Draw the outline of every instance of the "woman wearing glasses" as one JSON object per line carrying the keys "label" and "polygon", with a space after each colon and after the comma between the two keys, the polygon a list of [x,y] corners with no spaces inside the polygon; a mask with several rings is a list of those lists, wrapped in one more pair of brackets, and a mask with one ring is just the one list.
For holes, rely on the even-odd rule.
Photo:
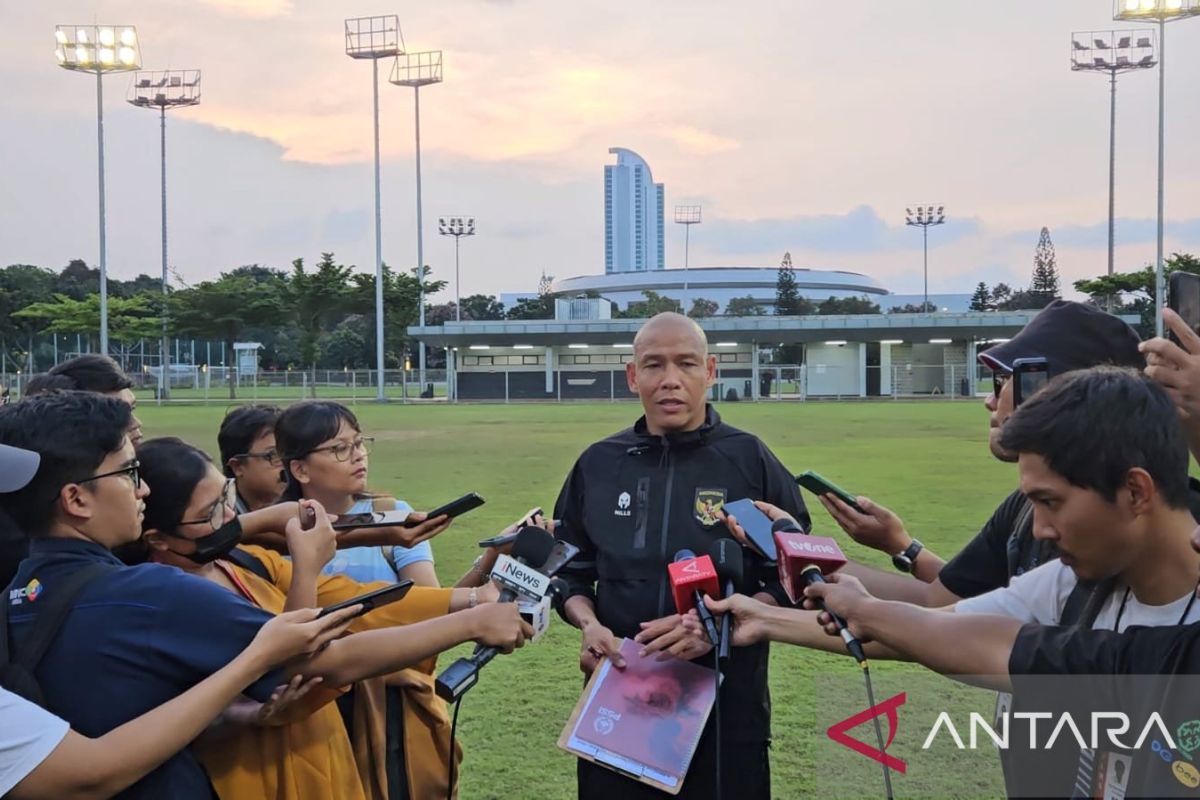
{"label": "woman wearing glasses", "polygon": [[276,448],[274,428],[280,412],[279,407],[268,405],[248,405],[234,408],[227,413],[221,425],[218,436],[221,464],[226,477],[236,480],[237,510],[239,514],[273,505],[279,500],[285,486],[282,468],[282,461]]}

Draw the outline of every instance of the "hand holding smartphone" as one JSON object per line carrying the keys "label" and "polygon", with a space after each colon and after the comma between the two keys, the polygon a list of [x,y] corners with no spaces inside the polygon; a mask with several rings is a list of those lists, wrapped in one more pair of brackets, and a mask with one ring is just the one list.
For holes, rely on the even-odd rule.
{"label": "hand holding smartphone", "polygon": [[845,490],[839,487],[813,471],[807,471],[795,477],[797,484],[814,494],[819,496],[827,494],[831,494],[837,497],[843,502],[859,513],[865,513],[862,508],[858,505],[855,497]]}
{"label": "hand holding smartphone", "polygon": [[318,618],[323,617],[340,610],[361,604],[363,608],[353,616],[361,616],[381,606],[399,601],[406,595],[413,585],[412,580],[405,580],[349,599],[324,608],[318,613]]}
{"label": "hand holding smartphone", "polygon": [[528,526],[537,526],[536,518],[543,515],[543,509],[539,507],[533,507],[523,517],[508,528],[507,532],[479,541],[478,546],[482,548],[503,547],[514,542],[521,528]]}
{"label": "hand holding smartphone", "polygon": [[753,500],[747,498],[725,503],[722,508],[723,512],[736,518],[736,522],[744,531],[753,549],[769,561],[776,561],[777,551],[772,530],[773,522],[755,505]]}

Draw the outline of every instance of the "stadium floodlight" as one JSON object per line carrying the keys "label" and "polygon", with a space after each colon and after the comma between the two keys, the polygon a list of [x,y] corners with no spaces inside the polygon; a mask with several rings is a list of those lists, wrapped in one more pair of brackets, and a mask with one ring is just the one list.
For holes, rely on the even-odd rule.
{"label": "stadium floodlight", "polygon": [[456,322],[461,322],[461,285],[459,263],[459,241],[464,236],[474,236],[476,232],[475,227],[475,218],[471,216],[439,216],[438,227],[439,234],[445,236],[453,236],[455,240],[455,292]]}
{"label": "stadium floodlight", "polygon": [[1158,25],[1158,66],[1159,70],[1158,115],[1157,204],[1156,265],[1155,270],[1155,313],[1156,335],[1162,337],[1163,327],[1161,313],[1165,298],[1165,289],[1163,277],[1164,245],[1164,189],[1165,137],[1164,133],[1165,109],[1165,23],[1200,16],[1200,0],[1115,0],[1114,19],[1124,21],[1139,20],[1156,21]]}
{"label": "stadium floodlight", "polygon": [[690,226],[702,223],[702,207],[698,205],[677,205],[675,209],[675,223],[683,225],[685,229],[685,259],[684,268],[683,307],[686,314],[689,289],[688,280],[689,260]]}
{"label": "stadium floodlight", "polygon": [[134,27],[129,25],[108,26],[90,25],[57,25],[55,32],[57,62],[63,69],[96,74],[98,165],[99,267],[100,323],[99,337],[101,354],[108,354],[108,319],[104,147],[102,78],[105,73],[135,71],[141,67],[140,41]]}
{"label": "stadium floodlight", "polygon": [[[417,274],[419,285],[419,302],[420,326],[424,328],[424,294],[423,221],[420,134],[420,114],[419,91],[421,87],[443,82],[442,50],[402,54],[395,59],[389,82],[414,89],[417,236]],[[418,340],[419,356],[420,386],[425,387],[425,346],[423,340]]]}
{"label": "stadium floodlight", "polygon": [[906,226],[921,227],[923,231],[924,265],[924,300],[921,312],[928,312],[929,308],[928,291],[928,227],[940,225],[945,223],[944,206],[923,205],[916,207],[915,213],[912,208],[906,208]]}
{"label": "stadium floodlight", "polygon": [[166,177],[166,132],[165,121],[166,111],[200,104],[200,70],[167,70],[163,71],[139,71],[134,74],[126,101],[137,107],[158,110],[160,115],[161,230],[162,246],[161,276],[163,299],[158,403],[168,397],[170,389],[168,374],[169,357],[167,296],[169,287],[168,268],[167,184]]}
{"label": "stadium floodlight", "polygon": [[397,15],[349,18],[344,21],[346,55],[356,59],[368,59],[372,61],[374,169],[376,279],[375,284],[375,311],[377,379],[377,402],[385,402],[384,379],[384,306],[382,242],[381,233],[380,145],[379,126],[379,59],[394,58],[402,54],[404,46]]}
{"label": "stadium floodlight", "polygon": [[1105,74],[1110,78],[1110,124],[1108,222],[1108,275],[1114,273],[1115,251],[1115,149],[1117,77],[1120,73],[1153,68],[1157,63],[1154,29],[1128,29],[1124,30],[1075,32],[1071,38],[1071,69],[1075,71]]}

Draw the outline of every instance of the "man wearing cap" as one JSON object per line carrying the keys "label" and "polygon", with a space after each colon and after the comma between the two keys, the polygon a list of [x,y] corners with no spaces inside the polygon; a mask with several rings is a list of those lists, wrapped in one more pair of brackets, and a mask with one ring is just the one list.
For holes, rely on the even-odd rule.
{"label": "man wearing cap", "polygon": [[[1014,490],[997,508],[976,536],[947,564],[910,535],[900,517],[863,496],[856,500],[865,513],[860,513],[830,494],[819,499],[835,520],[857,543],[888,553],[899,571],[918,580],[851,563],[845,571],[859,578],[874,596],[938,608],[1008,585],[1009,579],[1058,556],[1051,543],[1034,539],[1032,505],[1019,490]],[[994,391],[984,401],[990,415],[989,448],[996,459],[1013,464],[1017,458],[999,446],[1001,428],[1014,410],[1012,367],[1017,358],[1046,358],[1051,378],[1076,370],[1106,364],[1142,369],[1144,364],[1136,331],[1118,318],[1092,306],[1058,299],[1049,305],[1012,339],[980,353],[979,360],[993,371]],[[768,515],[779,516],[772,508]]]}

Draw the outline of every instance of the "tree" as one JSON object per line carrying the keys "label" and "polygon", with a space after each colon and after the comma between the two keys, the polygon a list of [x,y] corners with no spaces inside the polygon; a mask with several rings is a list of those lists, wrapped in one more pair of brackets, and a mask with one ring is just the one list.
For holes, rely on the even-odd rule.
{"label": "tree", "polygon": [[31,265],[9,265],[0,272],[0,350],[5,351],[7,357],[19,362],[29,351],[9,348],[23,341],[28,344],[31,336],[43,328],[44,320],[37,318],[22,318],[14,316],[17,312],[34,304],[53,301],[58,278],[53,272]]}
{"label": "tree", "polygon": [[930,313],[938,311],[935,303],[929,302],[924,302],[920,304],[906,304],[902,306],[892,306],[888,313],[893,314],[903,314]]}
{"label": "tree", "polygon": [[996,284],[992,290],[992,304],[999,310],[1004,310],[1011,299],[1014,291],[1005,283],[1001,282]]}
{"label": "tree", "polygon": [[987,284],[981,281],[977,286],[971,300],[970,307],[970,311],[985,311],[992,310],[992,296],[988,289]]}
{"label": "tree", "polygon": [[863,297],[829,298],[819,304],[816,310],[817,315],[881,314],[880,306],[864,296]]}
{"label": "tree", "polygon": [[664,312],[681,312],[680,304],[675,300],[661,295],[651,290],[642,290],[644,300],[631,302],[620,316],[624,318],[638,319],[649,318]]}
{"label": "tree", "polygon": [[[1140,315],[1141,321],[1136,327],[1143,339],[1153,336],[1156,328],[1155,311],[1156,307],[1155,270],[1154,265],[1148,265],[1140,270],[1075,281],[1073,285],[1077,291],[1087,294],[1095,304],[1107,304],[1110,298],[1116,300],[1111,309],[1112,313]],[[1164,281],[1172,272],[1181,271],[1200,273],[1200,259],[1189,254],[1174,253],[1163,261]]]}
{"label": "tree", "polygon": [[1037,297],[1041,303],[1038,308],[1044,307],[1060,295],[1060,283],[1057,269],[1055,252],[1048,228],[1042,227],[1038,244],[1035,251],[1033,276],[1029,292]]}
{"label": "tree", "polygon": [[724,313],[727,316],[745,317],[754,316],[761,316],[766,314],[766,309],[761,305],[751,296],[748,295],[743,297],[737,297],[730,299],[726,306]]}
{"label": "tree", "polygon": [[[123,366],[131,345],[141,339],[157,337],[161,332],[161,318],[155,315],[159,302],[157,297],[144,294],[133,298],[111,296],[107,299],[109,339],[119,346],[117,354]],[[50,333],[72,333],[83,331],[100,330],[100,299],[98,294],[90,295],[82,300],[75,300],[63,294],[55,294],[51,301],[32,304],[13,314],[14,318],[39,321],[42,331]]]}
{"label": "tree", "polygon": [[464,320],[482,321],[487,320],[504,320],[504,306],[494,296],[476,294],[461,299],[462,315]]}
{"label": "tree", "polygon": [[315,397],[316,366],[319,355],[319,343],[323,335],[329,331],[353,303],[349,283],[353,269],[334,262],[333,253],[325,252],[312,272],[306,271],[302,258],[295,259],[285,294],[287,305],[300,332],[299,349],[302,363],[312,368],[312,389]]}
{"label": "tree", "polygon": [[705,318],[715,316],[719,308],[719,304],[717,302],[703,298],[695,298],[687,315],[693,318]]}
{"label": "tree", "polygon": [[56,291],[76,300],[82,300],[89,295],[99,293],[99,269],[90,269],[82,259],[72,259],[60,273],[57,282]]}
{"label": "tree", "polygon": [[456,304],[452,301],[435,305],[426,305],[425,320],[427,326],[442,326],[449,322],[455,321],[456,315]]}
{"label": "tree", "polygon": [[555,319],[555,298],[549,294],[541,294],[534,298],[522,298],[512,307],[507,311],[506,318],[512,320],[524,320]]}
{"label": "tree", "polygon": [[[209,281],[171,292],[168,303],[170,313],[169,322],[175,334],[188,334],[224,341],[226,349],[226,364],[235,365],[233,344],[243,337],[243,331],[252,326],[274,326],[283,324],[291,312],[285,305],[285,296],[274,282],[259,282],[250,277],[225,274],[215,281]],[[229,399],[236,399],[236,381],[231,378],[229,382]]]}
{"label": "tree", "polygon": [[[408,342],[407,328],[419,323],[419,302],[421,287],[414,269],[401,273],[395,273],[384,263],[383,274],[385,329],[385,362],[395,367],[402,367]],[[375,273],[359,273],[352,276],[349,304],[350,309],[371,321],[366,333],[366,340],[371,352],[375,347]],[[426,266],[424,272],[424,291],[427,296],[440,292],[446,285],[446,281],[429,281],[430,268]]]}
{"label": "tree", "polygon": [[800,295],[797,282],[795,276],[790,252],[785,252],[780,264],[777,275],[775,315],[796,316],[811,312],[806,312],[803,307],[805,301]]}
{"label": "tree", "polygon": [[370,360],[366,339],[362,334],[363,318],[356,315],[343,320],[321,343],[321,351],[324,357],[326,367],[358,369],[368,364]]}

